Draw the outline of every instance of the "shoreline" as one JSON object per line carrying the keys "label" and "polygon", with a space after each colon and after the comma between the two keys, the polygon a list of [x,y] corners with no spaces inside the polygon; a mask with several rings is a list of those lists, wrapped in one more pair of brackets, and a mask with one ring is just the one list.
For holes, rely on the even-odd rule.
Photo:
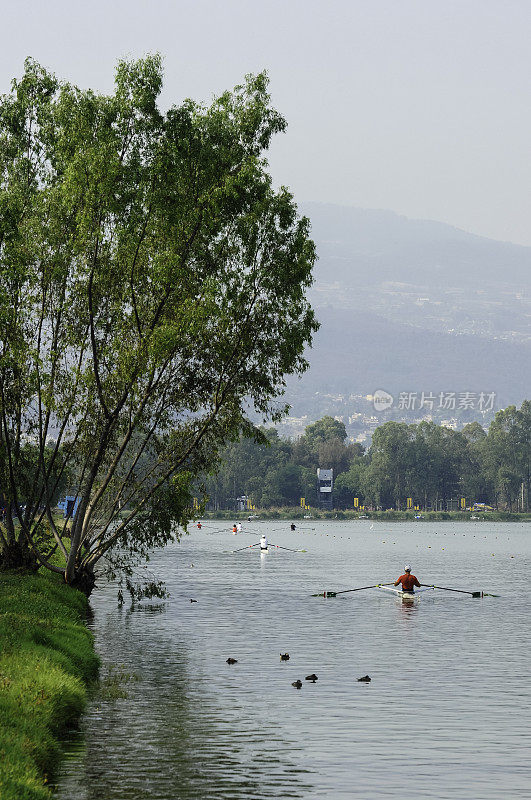
{"label": "shoreline", "polygon": [[[264,522],[269,520],[330,521],[334,520],[345,521],[366,520],[391,522],[396,521],[427,522],[456,521],[461,522],[531,522],[531,512],[517,512],[497,511],[487,512],[475,511],[433,511],[427,512],[405,511],[369,511],[357,512],[349,510],[337,510],[327,511],[316,509],[304,511],[299,508],[290,508],[249,511],[205,511],[202,516],[195,518],[200,520],[245,521],[252,517],[251,522]],[[421,515],[418,520],[415,515]]]}
{"label": "shoreline", "polygon": [[98,677],[99,660],[94,650],[94,639],[86,624],[89,608],[88,599],[79,591],[64,584],[60,576],[50,573],[1,572],[0,577],[0,754],[0,795],[3,800],[48,800],[54,796],[48,785],[57,769],[62,756],[61,740],[67,730],[77,724],[86,704],[88,685]]}

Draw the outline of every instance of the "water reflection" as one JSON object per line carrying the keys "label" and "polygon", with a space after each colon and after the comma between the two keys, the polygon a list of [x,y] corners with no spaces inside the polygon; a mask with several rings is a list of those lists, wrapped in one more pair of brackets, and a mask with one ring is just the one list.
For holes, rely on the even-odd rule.
{"label": "water reflection", "polygon": [[166,609],[167,603],[135,603],[128,608],[125,613],[127,614],[140,613],[148,615],[163,613]]}
{"label": "water reflection", "polygon": [[117,665],[122,669],[134,669],[139,676],[139,682],[126,685],[127,698],[106,698],[100,694],[95,697],[84,719],[81,732],[72,736],[56,795],[66,800],[136,800],[147,798],[186,800],[201,798],[266,798],[278,796],[279,790],[286,798],[302,798],[307,790],[303,777],[307,770],[297,765],[298,747],[290,746],[279,733],[278,726],[265,718],[257,726],[248,717],[244,703],[227,708],[218,702],[217,687],[211,687],[203,671],[191,662],[185,645],[173,639],[171,649],[163,632],[172,626],[165,615],[167,604],[138,604],[125,611],[96,612],[96,623],[103,665]]}
{"label": "water reflection", "polygon": [[414,614],[418,612],[418,601],[414,599],[401,598],[399,601],[399,607],[403,614],[407,615]]}

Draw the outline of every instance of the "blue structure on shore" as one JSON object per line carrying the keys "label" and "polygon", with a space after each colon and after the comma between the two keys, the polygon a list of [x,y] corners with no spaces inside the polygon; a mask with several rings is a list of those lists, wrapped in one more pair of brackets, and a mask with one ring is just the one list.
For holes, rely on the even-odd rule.
{"label": "blue structure on shore", "polygon": [[74,518],[77,512],[80,500],[79,496],[67,495],[64,499],[59,502],[57,507],[64,512],[64,517]]}

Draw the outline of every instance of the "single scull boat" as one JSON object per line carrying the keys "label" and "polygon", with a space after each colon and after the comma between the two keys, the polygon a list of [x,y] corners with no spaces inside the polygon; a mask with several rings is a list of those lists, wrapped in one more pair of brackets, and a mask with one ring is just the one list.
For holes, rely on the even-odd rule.
{"label": "single scull boat", "polygon": [[414,600],[420,593],[424,591],[433,590],[434,587],[425,587],[418,589],[414,592],[410,592],[404,591],[393,586],[387,586],[381,585],[376,588],[393,593],[399,597],[404,600]]}

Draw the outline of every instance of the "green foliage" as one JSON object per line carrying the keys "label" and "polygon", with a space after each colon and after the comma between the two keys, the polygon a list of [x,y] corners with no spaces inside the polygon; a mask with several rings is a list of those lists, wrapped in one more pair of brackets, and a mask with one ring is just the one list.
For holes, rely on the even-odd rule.
{"label": "green foliage", "polygon": [[353,504],[353,498],[358,497],[360,507],[365,504],[365,473],[367,468],[365,462],[361,459],[357,459],[350,467],[348,471],[343,473],[338,476],[334,483],[334,488],[335,504],[340,508],[352,508]]}
{"label": "green foliage", "polygon": [[286,463],[273,471],[269,471],[264,482],[261,504],[268,506],[297,505],[300,499],[302,490],[302,475],[300,466],[290,463]]}
{"label": "green foliage", "polygon": [[461,479],[469,467],[468,443],[463,434],[429,422],[423,422],[417,425],[389,422],[379,427],[375,432],[369,453],[369,464],[365,480],[366,494],[372,503],[383,508],[400,507],[408,497],[415,498],[415,502],[426,507],[431,504],[436,505],[451,498],[456,498],[462,491]]}
{"label": "green foliage", "polygon": [[531,479],[531,403],[525,400],[519,410],[514,405],[498,412],[490,427],[489,432],[484,444],[484,456],[487,479],[493,487],[496,498],[500,497],[511,511],[517,504],[519,495],[523,493],[525,508],[529,510]]}
{"label": "green foliage", "polygon": [[[165,599],[169,597],[169,594],[162,582],[151,580],[140,582],[136,584],[127,578],[125,580],[125,586],[131,597],[133,603],[137,602],[145,598],[152,599],[152,598]],[[124,600],[121,596],[121,590],[119,590],[119,600]]]}
{"label": "green foliage", "polygon": [[451,498],[466,497],[468,506],[475,502],[483,502],[498,507],[499,501],[512,512],[520,497],[520,511],[529,511],[529,487],[531,468],[531,404],[526,400],[519,411],[513,405],[497,414],[489,429],[488,436],[476,422],[458,432],[427,422],[409,426],[392,422],[385,424],[376,430],[368,456],[369,462],[365,478],[366,495],[373,504],[384,508],[399,507],[409,496],[422,506],[437,508]]}
{"label": "green foliage", "polygon": [[104,675],[100,677],[98,696],[106,700],[126,699],[128,695],[126,687],[131,683],[138,681],[138,675],[129,672],[122,667],[110,666]]}
{"label": "green foliage", "polygon": [[97,676],[98,661],[94,653],[92,637],[83,622],[88,608],[86,598],[79,592],[61,583],[57,576],[36,574],[0,573],[0,580],[0,752],[0,795],[3,800],[38,800],[52,797],[45,783],[57,765],[60,753],[57,737],[78,718],[85,704],[85,684]]}
{"label": "green foliage", "polygon": [[[91,591],[94,564],[117,543],[137,557],[169,538],[172,524],[185,522],[188,507],[183,501],[194,478],[214,462],[221,446],[253,430],[244,413],[249,406],[266,418],[277,419],[284,408],[273,400],[283,393],[284,376],[305,370],[303,351],[317,325],[305,296],[315,256],[307,219],[298,217],[294,200],[286,188],[274,189],[264,156],[273,136],[285,129],[286,122],[270,105],[266,74],[252,76],[205,107],[188,100],[164,114],[156,106],[163,82],[159,56],[118,64],[114,93],[102,95],[61,82],[30,59],[11,93],[0,100],[0,237],[0,473],[8,500],[9,518],[0,531],[4,555],[14,546],[13,503],[34,557]],[[66,480],[81,500],[70,533],[53,518],[53,505]],[[46,518],[62,559],[61,567],[51,563],[35,537]],[[34,442],[32,458],[26,459],[24,442]]]}
{"label": "green foliage", "polygon": [[336,439],[344,442],[347,437],[346,431],[344,423],[340,422],[329,416],[326,416],[307,427],[305,431],[305,437],[311,449],[313,449],[321,443]]}
{"label": "green foliage", "polygon": [[334,469],[334,503],[336,509],[352,508],[356,496],[360,504],[375,509],[404,509],[409,497],[414,504],[441,514],[456,507],[462,496],[469,507],[474,503],[485,503],[497,508],[499,504],[511,511],[518,507],[520,511],[529,511],[529,485],[531,469],[531,404],[526,400],[519,410],[512,406],[498,413],[487,434],[477,423],[472,423],[459,432],[428,422],[412,425],[390,421],[376,429],[368,454],[356,444],[345,445],[337,435],[336,421],[329,417],[308,426],[304,435],[295,441],[280,440],[275,431],[263,431],[263,438],[253,442],[242,440],[232,443],[223,453],[222,467],[204,483],[213,508],[234,507],[234,498],[242,494],[250,496],[254,504],[262,509],[285,506],[297,506],[299,495],[311,506],[317,505],[316,470],[318,466]]}

